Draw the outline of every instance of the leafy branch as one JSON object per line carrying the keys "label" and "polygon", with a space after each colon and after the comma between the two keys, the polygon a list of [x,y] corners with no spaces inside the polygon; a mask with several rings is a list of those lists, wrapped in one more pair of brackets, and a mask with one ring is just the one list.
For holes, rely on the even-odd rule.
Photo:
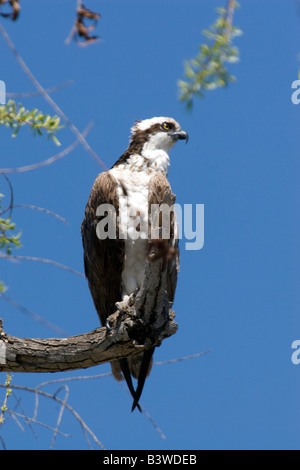
{"label": "leafy branch", "polygon": [[6,219],[0,218],[0,248],[1,250],[5,249],[6,253],[10,255],[13,247],[20,247],[20,233],[17,235],[13,235],[12,236],[11,231],[15,230],[15,224],[11,222],[11,220],[10,219]]}
{"label": "leafy branch", "polygon": [[[0,250],[5,252],[7,255],[11,255],[12,249],[16,247],[21,247],[20,240],[20,232],[17,236],[12,233],[15,229],[15,224],[12,222],[10,217],[6,219],[0,216]],[[1,280],[0,283],[0,294],[6,290],[5,286]],[[3,194],[0,194],[0,209],[2,206],[1,199],[3,196]]]}
{"label": "leafy branch", "polygon": [[234,12],[239,3],[233,0],[229,0],[226,8],[217,8],[219,15],[216,21],[210,28],[203,31],[203,35],[208,39],[207,43],[200,46],[198,55],[194,58],[186,61],[184,65],[186,80],[180,80],[178,83],[180,91],[180,100],[186,103],[188,109],[192,109],[194,97],[205,97],[205,90],[212,90],[218,87],[224,87],[235,80],[234,76],[230,74],[227,67],[227,63],[236,63],[239,59],[239,51],[232,43],[233,38],[242,34],[241,30],[232,25]]}
{"label": "leafy branch", "polygon": [[[0,126],[5,125],[13,130],[12,136],[16,137],[21,127],[28,125],[34,135],[43,135],[43,132],[47,134],[47,138],[52,138],[56,145],[61,145],[56,136],[54,135],[64,126],[60,126],[60,118],[56,116],[51,117],[50,115],[44,114],[40,111],[36,109],[28,110],[20,104],[16,105],[15,101],[9,100],[7,104],[0,107]],[[20,241],[20,233],[16,235],[14,232],[16,228],[15,223],[12,222],[10,214],[8,218],[4,218],[3,215],[8,209],[12,209],[12,200],[7,210],[6,208],[0,212],[0,253],[2,257],[11,256],[12,249],[21,246]],[[0,280],[0,294],[6,290],[4,283]],[[0,194],[0,210],[2,206],[2,202],[3,194]],[[10,184],[11,191],[12,193],[12,188]],[[3,250],[5,254],[2,255]]]}
{"label": "leafy branch", "polygon": [[21,127],[25,125],[29,126],[34,135],[43,135],[43,131],[47,133],[47,138],[51,138],[57,146],[61,144],[55,135],[63,126],[60,126],[60,118],[56,116],[51,116],[47,114],[44,114],[40,111],[36,109],[30,110],[26,110],[21,104],[17,105],[14,100],[9,100],[7,104],[0,107],[0,125],[4,125],[13,129],[12,137],[16,137]]}

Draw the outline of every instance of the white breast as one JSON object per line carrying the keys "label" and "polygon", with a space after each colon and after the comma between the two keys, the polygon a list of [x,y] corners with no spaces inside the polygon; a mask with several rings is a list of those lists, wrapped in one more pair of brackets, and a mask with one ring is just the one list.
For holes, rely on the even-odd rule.
{"label": "white breast", "polygon": [[[122,296],[123,300],[142,286],[144,275],[145,260],[148,241],[148,193],[149,181],[156,171],[161,171],[166,175],[169,167],[169,158],[168,153],[163,150],[155,150],[148,148],[143,150],[143,155],[132,155],[127,162],[116,167],[110,170],[110,172],[118,182],[119,208],[119,231],[125,240],[125,257],[124,266],[122,274]],[[135,230],[139,222],[139,231]]]}
{"label": "white breast", "polygon": [[124,266],[122,274],[122,296],[123,300],[132,293],[141,287],[144,279],[144,266],[147,247],[148,231],[148,187],[150,178],[153,174],[153,170],[147,171],[144,160],[139,156],[135,156],[138,158],[132,158],[132,165],[141,167],[141,171],[132,171],[129,162],[125,165],[121,165],[111,170],[110,171],[119,183],[118,189],[119,201],[119,228],[120,236],[125,238],[125,255]]}

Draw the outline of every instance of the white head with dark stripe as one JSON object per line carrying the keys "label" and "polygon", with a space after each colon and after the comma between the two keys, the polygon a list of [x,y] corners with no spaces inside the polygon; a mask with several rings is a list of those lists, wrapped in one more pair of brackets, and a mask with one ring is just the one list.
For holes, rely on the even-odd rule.
{"label": "white head with dark stripe", "polygon": [[182,130],[178,122],[172,118],[166,117],[156,117],[140,121],[136,121],[131,130],[132,133],[130,142],[130,146],[139,146],[143,145],[141,149],[141,154],[143,150],[162,150],[168,153],[177,141],[178,140],[188,140],[188,134]]}
{"label": "white head with dark stripe", "polygon": [[132,169],[132,160],[134,163],[134,168],[140,168],[142,158],[143,162],[143,168],[150,168],[162,171],[167,174],[169,166],[169,152],[178,140],[184,140],[188,141],[188,136],[187,132],[183,131],[179,123],[172,118],[168,117],[155,117],[150,119],[146,119],[142,121],[136,121],[131,130],[131,134],[129,146],[123,155],[119,159],[114,166],[125,165],[129,163]]}

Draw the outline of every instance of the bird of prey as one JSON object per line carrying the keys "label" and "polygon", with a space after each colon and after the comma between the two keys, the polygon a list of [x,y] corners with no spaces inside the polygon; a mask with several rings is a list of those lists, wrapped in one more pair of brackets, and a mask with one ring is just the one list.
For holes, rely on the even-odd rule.
{"label": "bird of prey", "polygon": [[[170,164],[169,153],[171,149],[178,140],[188,140],[188,135],[173,118],[166,117],[156,117],[135,122],[131,130],[131,135],[128,148],[109,171],[100,173],[94,183],[86,206],[85,215],[81,229],[84,253],[84,266],[94,304],[102,325],[106,325],[107,318],[116,311],[116,304],[121,301],[126,301],[141,288],[144,278],[145,261],[149,255],[149,247],[152,241],[149,237],[149,214],[151,205],[163,203],[166,192],[170,192],[170,185],[167,179]],[[141,411],[139,401],[145,381],[151,370],[154,347],[144,352],[111,362],[112,373],[117,380],[125,379],[134,400],[132,410],[136,407]],[[176,220],[172,216],[169,242],[173,241],[173,256],[166,256],[167,268],[167,294],[171,306],[173,302],[177,280],[178,258],[178,240],[171,240],[176,231]],[[98,209],[103,204],[110,205],[117,211],[116,237],[100,237],[96,227],[101,219]],[[139,236],[131,236],[138,215],[139,224],[136,230]],[[137,386],[135,391],[131,377],[137,379]]]}

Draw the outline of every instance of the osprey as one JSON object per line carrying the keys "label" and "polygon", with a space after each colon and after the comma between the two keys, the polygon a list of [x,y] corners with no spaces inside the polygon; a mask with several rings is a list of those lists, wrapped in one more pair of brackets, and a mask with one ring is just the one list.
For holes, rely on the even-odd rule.
{"label": "osprey", "polygon": [[[110,315],[115,312],[119,301],[126,301],[141,288],[144,278],[145,263],[151,242],[149,238],[148,215],[152,204],[162,204],[165,193],[171,191],[167,176],[170,163],[169,152],[178,140],[188,140],[188,135],[174,119],[166,117],[154,117],[154,118],[136,122],[132,128],[129,146],[109,171],[100,173],[94,183],[86,208],[81,230],[83,242],[85,272],[96,310],[103,326]],[[117,380],[125,379],[134,401],[132,411],[137,406],[141,412],[139,401],[145,381],[151,370],[154,347],[145,352],[111,362],[112,373]],[[177,279],[178,259],[178,240],[171,240],[177,232],[176,221],[171,216],[170,244],[173,243],[174,257],[167,256],[167,292],[170,305],[173,303]],[[97,226],[101,218],[96,210],[104,204],[112,206],[117,214],[116,237],[98,237]],[[132,377],[138,380],[136,391],[133,386]],[[138,227],[133,227],[137,215],[139,219]],[[132,237],[135,228],[140,237]]]}

